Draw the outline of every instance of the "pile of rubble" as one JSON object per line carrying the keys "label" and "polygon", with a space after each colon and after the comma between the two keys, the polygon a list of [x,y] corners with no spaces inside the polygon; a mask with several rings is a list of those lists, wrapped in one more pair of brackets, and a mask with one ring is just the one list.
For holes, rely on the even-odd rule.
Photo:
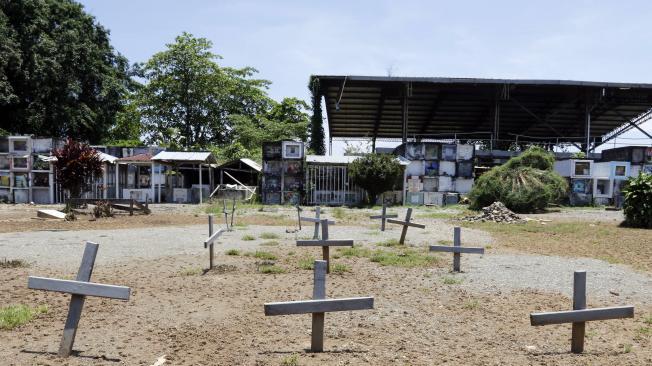
{"label": "pile of rubble", "polygon": [[472,222],[484,222],[489,221],[501,223],[521,223],[526,221],[520,217],[516,214],[510,210],[501,202],[495,202],[489,206],[482,208],[481,213],[477,215],[464,217],[462,220]]}

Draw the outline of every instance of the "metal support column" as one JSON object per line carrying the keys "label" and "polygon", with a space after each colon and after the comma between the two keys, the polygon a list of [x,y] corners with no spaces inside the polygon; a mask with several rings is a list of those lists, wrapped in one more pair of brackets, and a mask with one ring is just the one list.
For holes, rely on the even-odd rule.
{"label": "metal support column", "polygon": [[588,97],[587,95],[587,100],[585,106],[586,131],[586,151],[587,159],[589,154],[591,145],[590,141],[591,121],[591,108],[588,101]]}
{"label": "metal support column", "polygon": [[405,88],[403,93],[402,104],[402,142],[405,143],[407,142],[408,130],[408,98],[410,91],[411,87],[409,83],[405,83]]}

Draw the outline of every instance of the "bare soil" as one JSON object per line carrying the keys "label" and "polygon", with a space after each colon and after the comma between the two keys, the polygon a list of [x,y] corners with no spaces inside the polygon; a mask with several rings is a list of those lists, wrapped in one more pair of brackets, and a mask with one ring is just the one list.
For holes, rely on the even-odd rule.
{"label": "bare soil", "polygon": [[[380,265],[363,258],[334,257],[333,262],[345,265],[351,271],[327,276],[327,297],[375,296],[375,310],[326,314],[325,352],[309,353],[311,320],[309,315],[264,317],[263,304],[267,302],[309,299],[312,293],[312,271],[299,268],[299,259],[309,256],[322,257],[319,248],[296,248],[291,237],[311,235],[310,225],[299,234],[282,234],[293,227],[296,211],[282,209],[274,212],[244,211],[237,222],[243,226],[228,235],[236,242],[221,244],[215,259],[219,269],[203,273],[208,255],[193,239],[203,237],[203,229],[188,224],[206,225],[206,215],[193,206],[153,207],[153,215],[105,219],[83,223],[33,220],[34,206],[12,207],[12,217],[5,217],[5,206],[0,209],[0,231],[17,233],[1,235],[0,248],[17,260],[14,242],[33,238],[46,257],[36,257],[29,268],[0,268],[0,307],[12,304],[47,305],[49,312],[14,330],[0,330],[0,365],[151,365],[164,354],[168,365],[292,365],[295,356],[299,365],[652,365],[652,315],[650,269],[644,262],[630,264],[640,272],[635,295],[617,295],[595,296],[589,280],[588,307],[636,305],[635,318],[587,323],[585,354],[570,354],[570,325],[530,327],[529,312],[567,310],[573,306],[567,286],[549,286],[551,272],[567,278],[573,261],[546,261],[546,255],[597,257],[618,254],[618,247],[647,255],[645,243],[651,243],[645,232],[621,231],[610,228],[591,237],[597,222],[575,217],[571,223],[584,223],[588,228],[583,232],[553,222],[526,230],[476,226],[463,232],[464,245],[490,246],[487,256],[462,259],[466,274],[449,274],[450,257],[437,254],[438,261],[425,267],[405,268]],[[73,279],[76,269],[58,256],[78,257],[82,237],[103,233],[108,244],[101,244],[92,281],[132,287],[132,298],[127,302],[87,297],[75,345],[76,354],[65,361],[56,355],[70,296],[26,289],[27,275]],[[537,257],[540,266],[550,265],[540,277],[522,276],[534,286],[518,288],[519,275],[492,276],[492,292],[474,283],[490,281],[489,277],[475,276],[473,271],[490,270],[492,255],[503,256],[512,253],[515,267],[527,253],[545,254]],[[335,226],[343,229],[331,238],[353,235],[367,246],[398,234],[398,227],[379,236],[376,224],[365,218],[370,210],[328,210],[327,216],[343,222],[357,222],[357,227]],[[451,214],[417,210],[416,222],[427,224],[427,231],[409,230],[408,242],[419,247],[448,237],[453,223],[447,217]],[[243,253],[262,249],[279,257],[273,263],[287,272],[280,274],[263,274],[259,270],[264,261],[251,256],[227,256],[223,250],[236,247]],[[112,231],[117,239],[133,231],[133,248],[163,254],[137,257],[109,242]],[[179,234],[143,241],[143,230],[113,230],[120,228],[149,228],[157,226],[179,226]],[[279,233],[278,244],[272,245],[259,238],[261,230]],[[31,231],[49,229],[73,230],[55,242],[44,240],[64,233]],[[615,272],[628,287],[627,270]],[[252,233],[256,241],[242,241],[241,236]],[[540,269],[531,265],[521,269],[535,273]],[[601,266],[607,273],[610,263],[596,261]],[[582,246],[575,250],[564,239]],[[115,260],[103,260],[103,252]],[[16,222],[33,225],[25,229]]]}

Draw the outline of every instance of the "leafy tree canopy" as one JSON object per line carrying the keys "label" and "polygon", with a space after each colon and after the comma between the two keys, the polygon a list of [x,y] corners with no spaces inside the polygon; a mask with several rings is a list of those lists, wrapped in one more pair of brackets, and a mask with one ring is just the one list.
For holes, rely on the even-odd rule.
{"label": "leafy tree canopy", "polygon": [[354,184],[355,184],[367,191],[370,204],[374,204],[380,194],[387,191],[392,190],[396,183],[402,175],[402,169],[395,156],[387,154],[380,154],[373,153],[364,156],[353,161],[349,166],[348,173]]}
{"label": "leafy tree canopy", "polygon": [[252,118],[268,110],[272,102],[265,91],[270,81],[252,78],[258,72],[253,68],[247,67],[239,69],[221,66],[215,61],[221,58],[210,51],[212,43],[204,38],[197,38],[186,32],[176,38],[174,43],[167,44],[167,49],[156,54],[142,66],[141,73],[148,83],[138,92],[138,101],[145,130],[151,142],[169,143],[171,138],[167,134],[170,129],[177,129],[183,138],[182,147],[204,147],[214,144],[220,145],[230,141],[234,116],[244,116]]}
{"label": "leafy tree canopy", "polygon": [[16,133],[33,134],[58,137],[69,136],[99,143],[105,132],[114,122],[116,113],[122,110],[122,98],[133,85],[127,60],[111,47],[107,30],[95,21],[94,17],[84,12],[82,5],[70,0],[0,0],[0,116],[0,128]]}

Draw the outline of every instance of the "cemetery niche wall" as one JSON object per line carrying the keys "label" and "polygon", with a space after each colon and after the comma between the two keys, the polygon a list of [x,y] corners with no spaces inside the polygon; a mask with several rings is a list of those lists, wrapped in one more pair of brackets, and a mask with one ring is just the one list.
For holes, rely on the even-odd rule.
{"label": "cemetery niche wall", "polygon": [[267,142],[263,144],[263,157],[262,155],[263,164],[262,199],[263,204],[290,204],[295,205],[302,202],[303,180],[303,161],[305,148],[303,142],[284,140],[285,141]]}
{"label": "cemetery niche wall", "polygon": [[393,153],[409,161],[404,173],[404,203],[414,205],[436,205],[441,206],[458,203],[460,196],[466,194],[471,191],[474,180],[474,167],[475,145],[462,144],[427,142],[410,142],[399,145]]}

